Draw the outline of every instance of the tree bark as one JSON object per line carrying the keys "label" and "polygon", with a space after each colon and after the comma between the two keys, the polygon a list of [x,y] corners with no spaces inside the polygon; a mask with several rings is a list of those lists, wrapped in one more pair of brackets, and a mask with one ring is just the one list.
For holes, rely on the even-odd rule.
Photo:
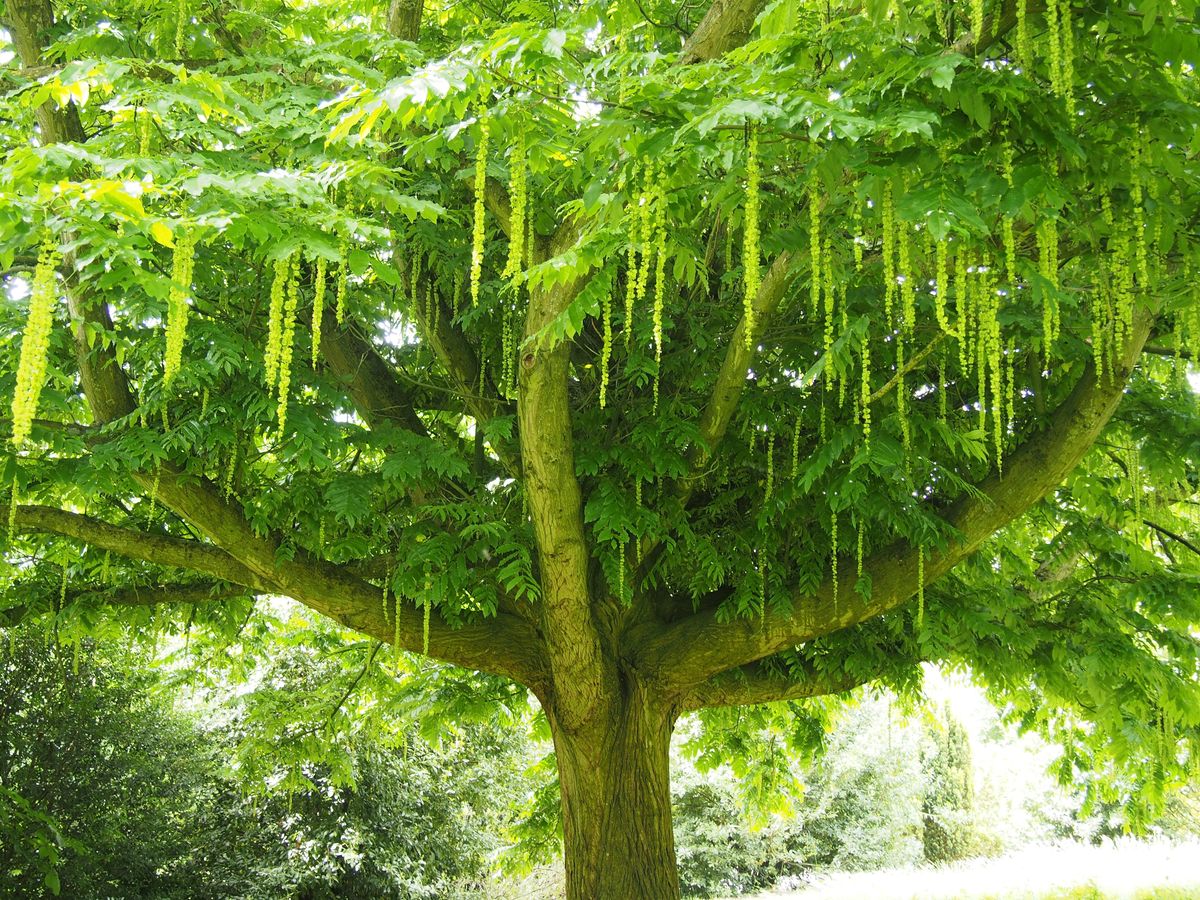
{"label": "tree bark", "polygon": [[623,695],[608,704],[604,720],[582,732],[572,732],[560,726],[560,718],[548,710],[555,746],[560,781],[567,900],[672,900],[680,895],[673,836],[669,764],[670,740],[678,710],[659,698],[645,685],[627,676],[623,683]]}

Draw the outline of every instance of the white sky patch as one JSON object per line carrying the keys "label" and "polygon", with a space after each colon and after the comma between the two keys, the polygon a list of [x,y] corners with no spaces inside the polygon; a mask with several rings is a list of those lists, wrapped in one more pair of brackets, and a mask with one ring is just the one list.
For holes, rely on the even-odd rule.
{"label": "white sky patch", "polygon": [[418,343],[419,335],[415,324],[403,321],[399,316],[393,316],[391,319],[381,324],[379,331],[384,342],[394,347],[401,347]]}
{"label": "white sky patch", "polygon": [[21,275],[8,280],[6,286],[6,291],[11,301],[19,301],[23,300],[29,296],[31,292],[31,285],[29,280]]}
{"label": "white sky patch", "polygon": [[572,92],[572,97],[574,101],[574,118],[578,121],[582,121],[597,118],[602,110],[602,105],[591,100],[589,91],[579,89]]}

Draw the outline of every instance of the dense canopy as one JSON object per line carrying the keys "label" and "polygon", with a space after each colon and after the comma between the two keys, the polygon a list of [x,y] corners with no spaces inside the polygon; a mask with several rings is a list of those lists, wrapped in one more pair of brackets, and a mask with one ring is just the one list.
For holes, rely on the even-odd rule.
{"label": "dense canopy", "polygon": [[142,629],[239,631],[260,595],[284,595],[395,647],[527,685],[546,712],[558,755],[571,897],[675,896],[665,749],[678,715],[702,709],[701,753],[752,759],[765,733],[811,747],[828,707],[803,701],[875,681],[915,689],[923,660],[972,668],[1021,721],[1064,742],[1063,770],[1107,773],[1106,789],[1149,808],[1193,765],[1200,732],[1200,407],[1193,364],[1200,350],[1197,29],[1193,0],[1085,5],[1062,0],[805,4],[797,0],[627,3],[341,2],[7,0],[0,180],[0,396],[13,398],[0,465],[7,533],[1,604],[8,621],[40,617],[62,637]]}

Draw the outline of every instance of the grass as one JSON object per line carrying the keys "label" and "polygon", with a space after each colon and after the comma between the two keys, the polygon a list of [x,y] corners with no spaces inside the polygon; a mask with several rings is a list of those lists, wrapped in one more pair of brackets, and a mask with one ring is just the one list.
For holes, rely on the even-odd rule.
{"label": "grass", "polygon": [[759,895],[759,900],[981,900],[1200,900],[1200,841],[1179,843],[1124,840],[1097,846],[1070,844],[1033,847],[995,858],[966,861],[948,866],[859,873],[829,873],[816,876],[810,884],[797,890]]}

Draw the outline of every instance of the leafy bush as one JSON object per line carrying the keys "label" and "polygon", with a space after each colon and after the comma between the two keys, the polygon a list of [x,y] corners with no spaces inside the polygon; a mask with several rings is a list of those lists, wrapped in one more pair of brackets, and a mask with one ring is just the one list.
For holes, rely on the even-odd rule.
{"label": "leafy bush", "polygon": [[[303,767],[303,780],[282,778],[249,794],[247,779],[263,770],[228,764],[238,758],[236,743],[261,725],[246,713],[221,708],[220,723],[205,723],[175,708],[176,696],[143,657],[113,648],[85,648],[73,668],[71,652],[24,632],[0,660],[0,896],[31,898],[60,893],[67,897],[244,898],[388,898],[414,900],[484,897],[506,810],[523,785],[523,740],[502,728],[462,727],[457,737],[433,745],[409,730],[363,732],[338,744],[344,770],[315,762]],[[305,669],[285,652],[266,675],[267,689],[303,696],[293,677]],[[254,752],[270,752],[260,734]],[[323,738],[319,721],[306,737]],[[281,739],[294,740],[298,735],[289,728]]]}
{"label": "leafy bush", "polygon": [[673,783],[673,800],[678,864],[682,889],[685,896],[700,897],[735,894],[772,887],[783,875],[800,873],[802,861],[795,834],[784,821],[772,820],[764,828],[749,827],[733,779],[718,772],[703,776],[686,766]]}

